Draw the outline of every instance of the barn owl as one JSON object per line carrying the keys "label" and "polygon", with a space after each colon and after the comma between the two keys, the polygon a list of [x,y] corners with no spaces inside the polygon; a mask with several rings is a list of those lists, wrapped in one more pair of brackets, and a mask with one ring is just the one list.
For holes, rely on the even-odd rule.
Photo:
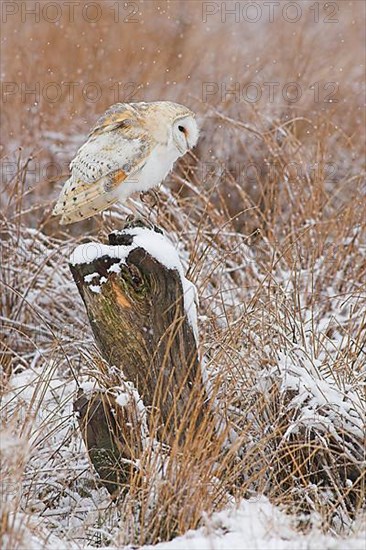
{"label": "barn owl", "polygon": [[132,193],[146,191],[160,184],[171,170],[175,161],[196,144],[199,133],[194,113],[183,105],[166,101],[147,103],[143,102],[126,104],[118,103],[110,107],[98,121],[70,164],[70,178],[66,181],[53,211],[53,215],[61,215],[60,223],[64,225],[89,218],[118,201],[124,202]]}

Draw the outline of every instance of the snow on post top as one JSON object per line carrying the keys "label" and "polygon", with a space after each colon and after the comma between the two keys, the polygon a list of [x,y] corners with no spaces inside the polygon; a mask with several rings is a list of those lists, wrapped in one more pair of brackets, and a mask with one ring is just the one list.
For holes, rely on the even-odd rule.
{"label": "snow on post top", "polygon": [[[126,264],[126,260],[131,252],[138,248],[142,248],[151,256],[168,269],[177,271],[180,277],[182,285],[184,300],[184,307],[187,318],[192,329],[196,341],[198,344],[197,311],[197,293],[195,285],[188,280],[184,275],[183,268],[177,251],[170,241],[162,234],[148,228],[140,227],[135,227],[122,230],[117,233],[120,235],[126,235],[134,237],[131,245],[106,245],[96,242],[92,242],[80,245],[73,251],[69,261],[71,265],[88,264],[101,257],[106,256],[120,260],[119,264],[114,264],[109,268],[108,272],[119,272],[119,266]],[[96,285],[92,286],[96,289]]]}

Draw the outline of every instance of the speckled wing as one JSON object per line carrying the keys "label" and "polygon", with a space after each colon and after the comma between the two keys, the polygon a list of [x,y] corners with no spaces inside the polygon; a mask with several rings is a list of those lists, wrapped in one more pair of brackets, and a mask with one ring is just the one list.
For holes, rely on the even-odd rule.
{"label": "speckled wing", "polygon": [[128,111],[122,113],[112,119],[104,117],[96,126],[90,135],[88,140],[79,150],[76,156],[70,164],[71,176],[66,182],[53,212],[54,215],[62,215],[60,224],[66,224],[88,218],[105,209],[118,200],[119,188],[123,181],[131,178],[141,170],[154,145],[153,141],[135,119],[127,118],[132,114]]}

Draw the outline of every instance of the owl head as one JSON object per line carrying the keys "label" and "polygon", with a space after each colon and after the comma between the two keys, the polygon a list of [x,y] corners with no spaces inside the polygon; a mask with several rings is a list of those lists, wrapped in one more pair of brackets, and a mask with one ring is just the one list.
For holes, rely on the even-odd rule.
{"label": "owl head", "polygon": [[195,146],[198,140],[199,132],[194,113],[185,107],[175,104],[177,108],[177,113],[171,125],[171,139],[173,144],[178,150],[181,155],[183,155],[189,150]]}
{"label": "owl head", "polygon": [[199,132],[194,113],[184,105],[167,101],[157,101],[159,102],[143,103],[138,104],[139,111],[146,109],[148,116],[144,117],[145,125],[148,126],[151,133],[158,142],[168,147],[177,149],[179,156],[183,155],[189,150],[195,146],[198,140]]}

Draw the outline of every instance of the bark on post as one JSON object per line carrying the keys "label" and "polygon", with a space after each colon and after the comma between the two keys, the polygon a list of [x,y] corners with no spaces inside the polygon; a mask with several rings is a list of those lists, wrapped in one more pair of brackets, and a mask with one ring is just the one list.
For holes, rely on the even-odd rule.
{"label": "bark on post", "polygon": [[[114,233],[109,236],[109,248],[95,243],[90,245],[93,258],[71,263],[70,268],[84,303],[97,345],[103,357],[110,366],[116,367],[110,379],[110,387],[116,384],[116,371],[134,384],[146,408],[149,431],[163,443],[184,442],[186,434],[198,429],[205,415],[205,394],[194,331],[186,313],[181,274],[175,269],[168,268],[142,246],[137,246],[135,241],[143,234],[144,243],[152,242],[171,251],[172,245],[153,229],[141,228],[141,223],[131,224],[121,232]],[[108,477],[99,460],[95,460],[96,450],[107,446],[115,463],[120,463],[122,458],[133,459],[131,449],[139,450],[136,441],[136,431],[130,429],[121,417],[111,428],[111,419],[116,413],[100,394],[97,405],[92,409],[81,395],[75,405],[80,415],[80,423],[92,462],[103,478]],[[108,478],[114,482],[117,478],[111,473]],[[160,249],[158,255],[165,252]]]}

